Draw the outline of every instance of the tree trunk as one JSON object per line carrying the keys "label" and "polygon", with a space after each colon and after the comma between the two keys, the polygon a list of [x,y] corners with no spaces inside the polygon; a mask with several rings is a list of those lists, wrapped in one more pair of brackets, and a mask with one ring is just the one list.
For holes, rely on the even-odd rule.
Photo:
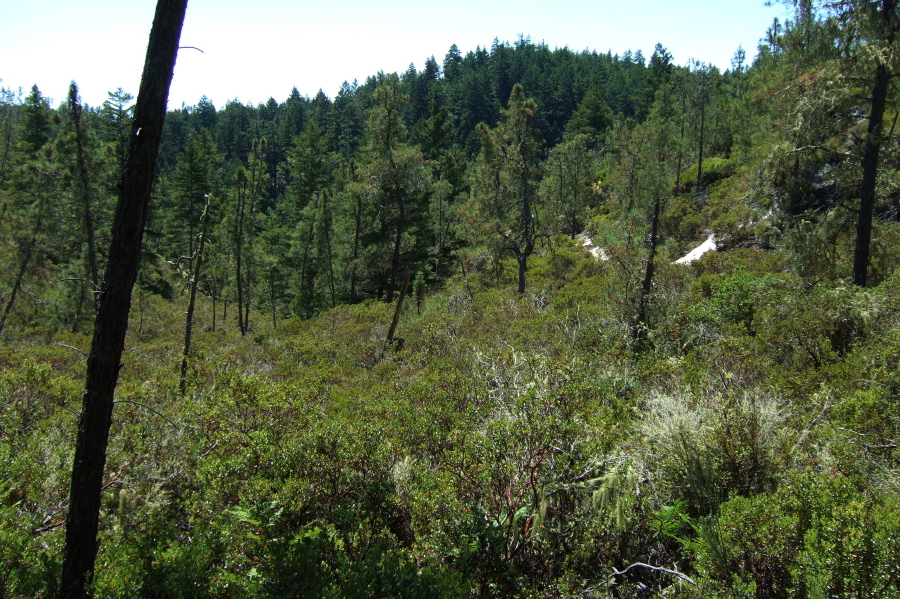
{"label": "tree trunk", "polygon": [[639,343],[645,339],[649,329],[646,312],[647,302],[652,289],[652,284],[654,273],[654,267],[655,253],[658,241],[658,226],[659,224],[661,203],[658,196],[655,201],[651,227],[650,245],[644,280],[642,281],[641,294],[639,301],[638,311],[632,331],[632,337],[636,351],[640,350]]}
{"label": "tree trunk", "polygon": [[518,294],[524,294],[526,285],[526,277],[527,259],[533,253],[534,245],[534,219],[531,213],[530,200],[528,192],[528,179],[529,173],[523,168],[521,175],[523,190],[522,212],[523,222],[523,241],[525,245],[523,250],[516,249],[516,256],[518,264]]}
{"label": "tree trunk", "polygon": [[525,291],[526,285],[526,279],[527,257],[523,252],[517,252],[516,256],[518,265],[518,293],[522,295]]}
{"label": "tree trunk", "polygon": [[393,342],[400,315],[401,315],[402,308],[409,284],[410,274],[407,270],[405,275],[405,279],[395,310],[391,325],[388,332],[387,341],[389,342]]}
{"label": "tree trunk", "polygon": [[[883,120],[890,77],[887,67],[883,62],[879,62],[876,68],[864,154],[862,160],[863,173],[860,188],[860,206],[857,224],[857,233],[854,256],[853,283],[858,286],[866,287],[869,262],[873,212],[879,155],[883,131]],[[887,31],[886,41],[891,45],[895,34],[891,23],[897,0],[884,0],[881,9],[882,22]]]}
{"label": "tree trunk", "polygon": [[129,149],[121,184],[121,192],[115,215],[109,254],[87,367],[86,385],[77,436],[70,490],[60,592],[62,599],[81,599],[89,596],[85,584],[92,578],[98,548],[97,537],[102,483],[115,391],[125,339],[133,289],[138,271],[141,247],[155,166],[187,0],[158,0],[131,131]]}
{"label": "tree trunk", "polygon": [[186,319],[184,348],[181,366],[179,391],[182,397],[186,392],[186,380],[191,343],[196,297],[203,260],[203,253],[206,240],[210,213],[210,199],[207,195],[207,202],[201,218],[201,236],[198,243],[197,253],[193,266],[193,271],[190,283],[190,296]]}
{"label": "tree trunk", "polygon": [[699,195],[701,191],[702,169],[705,126],[705,105],[706,103],[705,98],[701,97],[701,116],[700,131],[699,144],[698,167],[698,171],[695,189],[695,195]]}
{"label": "tree trunk", "polygon": [[310,274],[309,264],[311,260],[310,255],[315,238],[315,228],[318,206],[318,191],[314,199],[312,210],[309,210],[310,214],[310,218],[308,232],[306,238],[301,259],[301,267],[300,288],[301,306],[303,310],[303,314],[306,319],[311,318],[313,314],[313,297],[314,289],[313,278]]}
{"label": "tree trunk", "polygon": [[361,196],[357,196],[357,208],[354,214],[354,237],[352,253],[350,285],[350,302],[355,304],[356,300],[357,274],[362,216],[362,200]]}
{"label": "tree trunk", "polygon": [[275,279],[275,265],[271,265],[269,268],[269,285],[271,313],[272,317],[273,329],[277,329],[277,309],[276,302]]}
{"label": "tree trunk", "polygon": [[[242,263],[243,247],[243,239],[244,235],[243,226],[245,207],[245,199],[244,195],[245,191],[239,184],[236,193],[236,209],[234,239],[235,243],[234,250],[235,251],[236,281],[237,300],[238,306],[237,310],[239,322],[239,329],[242,336],[247,335],[247,329],[243,317],[243,268]],[[226,313],[222,318],[228,318]],[[227,302],[225,309],[227,314]]]}
{"label": "tree trunk", "polygon": [[327,195],[323,197],[323,218],[321,219],[323,236],[326,242],[329,270],[329,276],[331,300],[331,308],[336,307],[336,294],[334,278],[334,270],[332,246],[331,240],[332,226],[332,221],[330,218],[326,219],[324,215],[327,205],[328,197]]}

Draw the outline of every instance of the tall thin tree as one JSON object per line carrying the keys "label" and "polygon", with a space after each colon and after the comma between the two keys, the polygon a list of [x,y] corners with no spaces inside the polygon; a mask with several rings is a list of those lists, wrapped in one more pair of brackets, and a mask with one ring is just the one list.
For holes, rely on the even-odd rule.
{"label": "tall thin tree", "polygon": [[109,255],[96,318],[93,338],[87,365],[86,385],[77,436],[70,490],[60,592],[62,599],[89,597],[88,581],[92,578],[98,549],[97,538],[102,482],[116,387],[128,323],[132,292],[137,274],[151,188],[182,26],[188,0],[158,0],[149,40],[118,203],[114,219]]}

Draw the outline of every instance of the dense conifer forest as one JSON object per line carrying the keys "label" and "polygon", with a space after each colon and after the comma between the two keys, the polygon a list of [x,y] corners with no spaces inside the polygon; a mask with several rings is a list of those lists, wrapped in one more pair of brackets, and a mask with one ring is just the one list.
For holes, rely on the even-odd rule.
{"label": "dense conifer forest", "polygon": [[[290,94],[255,106],[233,101],[217,107],[206,98],[166,114],[114,410],[102,490],[97,562],[88,589],[96,597],[578,597],[793,598],[894,597],[900,594],[900,142],[898,93],[900,12],[894,1],[797,2],[792,19],[772,24],[752,57],[739,47],[728,70],[700,62],[681,64],[659,43],[651,56],[551,49],[526,37],[463,54],[455,46],[423,67],[344,84],[336,96]],[[72,462],[97,299],[103,281],[135,104],[131,93],[117,88],[101,106],[83,106],[74,82],[67,100],[54,109],[36,85],[28,92],[0,91],[0,597],[56,597],[59,588]],[[714,250],[678,260],[702,244]]]}

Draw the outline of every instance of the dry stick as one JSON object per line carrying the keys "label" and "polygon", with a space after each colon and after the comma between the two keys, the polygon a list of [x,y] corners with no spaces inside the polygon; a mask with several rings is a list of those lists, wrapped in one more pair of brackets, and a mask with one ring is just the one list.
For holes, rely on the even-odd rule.
{"label": "dry stick", "polygon": [[388,334],[387,339],[388,343],[394,341],[394,336],[402,308],[403,303],[406,295],[410,279],[410,275],[409,271],[406,271],[404,283],[401,291]]}
{"label": "dry stick", "polygon": [[87,371],[86,384],[73,462],[60,591],[61,599],[82,599],[89,596],[86,584],[93,576],[98,547],[97,536],[103,479],[115,393],[127,329],[133,289],[137,274],[150,194],[178,45],[188,0],[158,0],[146,56],[130,137],[129,149],[121,183],[121,191],[115,215],[105,277],[100,297]]}
{"label": "dry stick", "polygon": [[636,562],[621,571],[614,570],[613,573],[608,577],[611,579],[622,576],[629,572],[632,568],[641,567],[649,569],[653,571],[667,573],[675,576],[691,584],[696,586],[696,583],[692,579],[677,571],[661,567],[656,567],[644,563]]}
{"label": "dry stick", "polygon": [[206,195],[207,202],[201,217],[202,228],[192,275],[190,283],[191,287],[189,305],[186,318],[184,347],[181,365],[179,393],[182,397],[186,392],[186,380],[192,335],[193,323],[193,316],[195,308],[196,296],[203,259],[204,246],[207,238],[208,225],[210,218],[210,196]]}

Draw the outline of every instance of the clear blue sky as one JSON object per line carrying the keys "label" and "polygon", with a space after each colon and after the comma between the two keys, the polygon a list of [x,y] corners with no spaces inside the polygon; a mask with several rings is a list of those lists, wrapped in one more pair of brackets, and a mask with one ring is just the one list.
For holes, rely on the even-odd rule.
{"label": "clear blue sky", "polygon": [[[752,61],[759,41],[774,18],[784,19],[784,7],[766,7],[763,0],[644,0],[640,2],[617,0],[458,0],[451,2],[333,0],[309,2],[278,0],[189,0],[181,44],[204,50],[183,49],[179,55],[169,102],[170,108],[195,104],[204,93],[220,108],[230,99],[257,104],[271,97],[283,102],[295,85],[302,95],[313,96],[320,89],[333,98],[343,81],[360,80],[379,71],[405,71],[411,62],[421,69],[427,57],[434,55],[440,64],[451,44],[456,43],[462,52],[490,46],[494,38],[514,42],[521,33],[549,46],[617,53],[640,49],[649,58],[657,41],[666,46],[680,65],[692,58],[728,69],[737,46],[742,45]],[[85,102],[96,106],[106,99],[106,92],[120,87],[136,95],[155,4],[154,0],[30,0],[26,2],[5,1],[0,22],[0,86],[27,91],[34,83],[57,104],[65,98],[69,82],[75,79]]]}

